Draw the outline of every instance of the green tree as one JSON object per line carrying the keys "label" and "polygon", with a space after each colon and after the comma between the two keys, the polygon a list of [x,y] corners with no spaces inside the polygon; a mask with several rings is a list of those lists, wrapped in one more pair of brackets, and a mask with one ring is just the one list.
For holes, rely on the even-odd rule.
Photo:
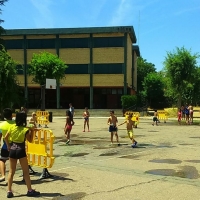
{"label": "green tree", "polygon": [[137,91],[142,91],[143,89],[143,83],[144,79],[149,73],[156,72],[156,70],[155,65],[146,61],[146,59],[144,59],[141,57],[140,56],[137,60]]}
{"label": "green tree", "polygon": [[61,79],[65,77],[65,71],[67,67],[67,65],[56,55],[44,51],[37,54],[33,54],[33,56],[31,60],[30,65],[28,69],[28,74],[33,76],[33,81],[36,83],[40,84],[42,91],[42,105],[41,109],[44,110],[45,110],[45,87],[46,79],[56,79],[58,85]]}
{"label": "green tree", "polygon": [[170,87],[172,91],[171,92],[174,96],[177,102],[178,107],[182,106],[181,105],[182,100],[185,93],[191,87],[194,80],[194,76],[197,63],[197,58],[199,58],[199,56],[197,53],[192,55],[191,51],[188,50],[184,48],[185,47],[179,48],[177,46],[176,51],[171,52],[167,52],[167,55],[164,62],[164,66],[165,74],[168,80],[168,87]]}
{"label": "green tree", "polygon": [[13,103],[17,103],[19,101],[18,94],[19,88],[17,84],[17,78],[16,80],[17,70],[17,64],[6,51],[3,46],[0,51],[0,96],[0,110],[2,111],[3,108],[7,107],[11,107]]}
{"label": "green tree", "polygon": [[164,91],[164,86],[163,79],[160,73],[153,72],[155,73],[150,73],[146,76],[144,80],[143,85],[144,88],[143,93],[147,100],[150,107],[155,108],[163,108],[165,104]]}
{"label": "green tree", "polygon": [[122,97],[121,95],[122,108],[124,109],[131,108],[129,109],[133,108],[132,109],[136,107],[137,101],[137,96],[135,95],[123,95]]}

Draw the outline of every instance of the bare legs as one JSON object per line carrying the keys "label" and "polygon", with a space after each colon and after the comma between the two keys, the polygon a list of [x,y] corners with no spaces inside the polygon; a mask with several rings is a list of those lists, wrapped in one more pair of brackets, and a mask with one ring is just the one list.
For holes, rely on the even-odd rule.
{"label": "bare legs", "polygon": [[88,120],[84,120],[84,128],[83,132],[85,132],[86,125],[87,123],[88,132],[89,130],[89,118]]}
{"label": "bare legs", "polygon": [[5,180],[5,176],[6,168],[5,164],[6,160],[0,160],[0,171],[1,175],[0,182]]}
{"label": "bare legs", "polygon": [[117,132],[111,132],[111,143],[113,143],[113,136],[115,135],[117,143],[119,143],[118,135]]}

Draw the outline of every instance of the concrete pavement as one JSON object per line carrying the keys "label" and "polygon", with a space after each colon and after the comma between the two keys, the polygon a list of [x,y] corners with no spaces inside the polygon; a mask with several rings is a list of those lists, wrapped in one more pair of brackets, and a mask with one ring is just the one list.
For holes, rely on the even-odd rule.
{"label": "concrete pavement", "polygon": [[[35,176],[31,176],[33,187],[40,191],[42,195],[37,199],[71,200],[71,199],[94,200],[110,200],[114,199],[141,200],[180,200],[199,200],[200,182],[200,144],[199,125],[183,125],[179,126],[176,122],[170,120],[166,123],[160,123],[159,126],[152,126],[150,118],[141,118],[138,128],[134,130],[135,135],[138,142],[138,147],[134,149],[130,147],[130,141],[126,134],[125,126],[119,126],[120,146],[115,145],[110,145],[110,134],[108,133],[107,118],[90,118],[91,132],[82,132],[83,128],[83,119],[75,119],[75,125],[72,130],[71,141],[70,145],[65,145],[65,141],[63,129],[65,122],[65,118],[54,118],[52,123],[49,124],[49,128],[53,131],[56,138],[54,148],[55,163],[49,171],[53,176],[49,179],[37,180],[43,170],[35,166],[33,169],[38,172]],[[20,167],[18,166],[13,187],[15,198],[20,200],[29,199],[25,196],[26,188],[20,177],[21,173]],[[0,183],[0,199],[6,199],[6,189],[5,182]],[[121,124],[124,118],[118,118]]]}

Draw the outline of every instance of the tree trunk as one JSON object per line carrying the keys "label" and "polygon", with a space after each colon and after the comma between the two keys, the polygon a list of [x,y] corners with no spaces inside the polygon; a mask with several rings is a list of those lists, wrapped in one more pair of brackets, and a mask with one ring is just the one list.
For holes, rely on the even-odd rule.
{"label": "tree trunk", "polygon": [[177,106],[179,110],[181,108],[182,96],[180,95],[179,94],[178,99]]}

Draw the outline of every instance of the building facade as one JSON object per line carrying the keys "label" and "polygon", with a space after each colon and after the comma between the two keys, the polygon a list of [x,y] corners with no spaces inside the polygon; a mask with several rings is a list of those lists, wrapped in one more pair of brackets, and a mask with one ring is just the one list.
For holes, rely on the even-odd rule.
{"label": "building facade", "polygon": [[105,27],[83,28],[70,28],[48,29],[22,29],[6,30],[5,34],[1,36],[3,43],[11,57],[23,66],[24,70],[18,73],[18,82],[20,86],[24,88],[24,95],[27,100],[29,108],[36,108],[40,104],[41,94],[40,86],[32,81],[32,77],[27,74],[28,67],[34,53],[38,53],[42,51],[47,51],[56,55],[65,62],[68,67],[66,70],[65,78],[61,80],[56,90],[52,90],[46,89],[45,98],[45,102],[46,108],[68,108],[68,103],[72,102],[74,107],[78,108],[82,108],[86,107],[100,109],[110,109],[121,108],[121,96],[125,94],[134,94],[137,90],[137,57],[140,56],[139,48],[136,44],[136,38],[134,30],[132,26],[121,26],[119,27]]}

